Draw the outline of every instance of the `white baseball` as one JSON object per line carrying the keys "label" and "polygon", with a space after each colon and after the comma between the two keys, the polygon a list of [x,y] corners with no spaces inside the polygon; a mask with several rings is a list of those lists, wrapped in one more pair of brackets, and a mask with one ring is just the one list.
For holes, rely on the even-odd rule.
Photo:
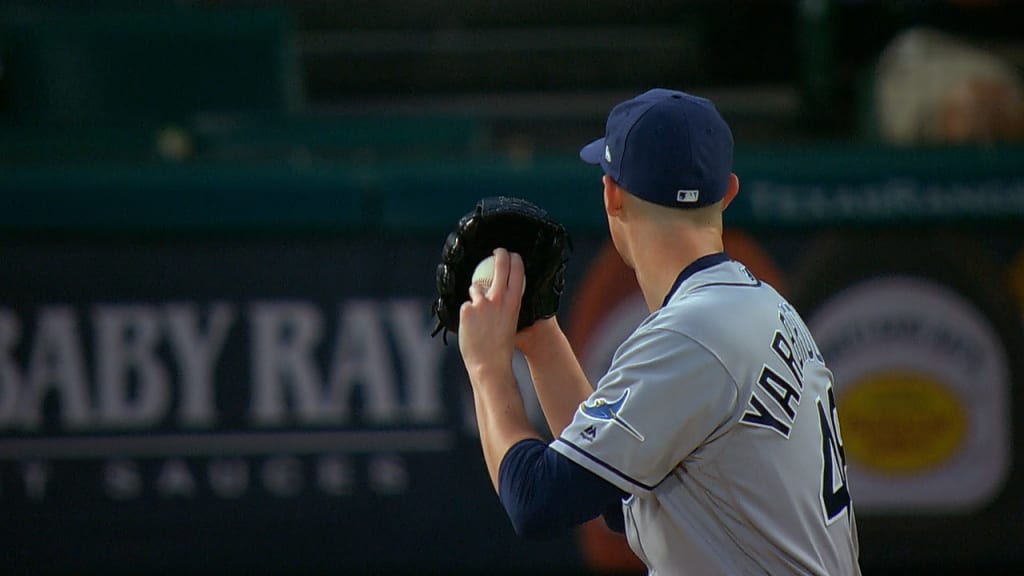
{"label": "white baseball", "polygon": [[[471,279],[471,283],[479,286],[482,291],[486,291],[490,286],[493,281],[494,275],[495,257],[491,255],[479,262],[475,269]],[[522,287],[522,291],[525,292],[525,280]]]}

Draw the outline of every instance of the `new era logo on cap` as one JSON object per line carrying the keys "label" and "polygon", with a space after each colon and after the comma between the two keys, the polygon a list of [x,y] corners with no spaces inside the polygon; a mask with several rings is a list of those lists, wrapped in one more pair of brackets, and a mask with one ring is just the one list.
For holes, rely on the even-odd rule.
{"label": "new era logo on cap", "polygon": [[677,202],[684,203],[696,203],[699,199],[699,190],[677,190]]}
{"label": "new era logo on cap", "polygon": [[610,147],[606,145],[604,154],[605,160],[606,162],[610,163],[612,162],[612,158],[611,154]]}

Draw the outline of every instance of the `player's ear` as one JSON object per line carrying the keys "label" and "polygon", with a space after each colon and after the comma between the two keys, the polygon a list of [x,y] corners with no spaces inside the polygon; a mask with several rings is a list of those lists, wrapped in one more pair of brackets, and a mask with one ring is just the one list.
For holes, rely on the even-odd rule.
{"label": "player's ear", "polygon": [[722,208],[723,212],[728,207],[738,194],[739,188],[739,181],[738,176],[734,173],[730,173],[728,186],[722,202]]}
{"label": "player's ear", "polygon": [[610,176],[604,175],[602,179],[604,186],[604,202],[607,215],[611,217],[618,216],[622,210],[624,192]]}

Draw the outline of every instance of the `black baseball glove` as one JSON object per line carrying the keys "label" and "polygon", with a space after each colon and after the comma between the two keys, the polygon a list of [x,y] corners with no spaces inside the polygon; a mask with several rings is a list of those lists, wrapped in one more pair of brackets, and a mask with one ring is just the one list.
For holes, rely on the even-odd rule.
{"label": "black baseball glove", "polygon": [[518,322],[518,330],[533,324],[537,319],[551,317],[556,313],[564,286],[564,272],[572,246],[566,228],[549,218],[546,211],[523,199],[504,197],[493,197],[480,200],[474,210],[461,218],[455,230],[449,234],[444,245],[436,274],[438,296],[431,309],[438,322],[432,336],[443,331],[447,343],[447,332],[458,333],[460,306],[470,298],[468,292],[473,273],[478,263],[492,254],[494,249],[500,247],[521,255],[524,263],[526,284]]}

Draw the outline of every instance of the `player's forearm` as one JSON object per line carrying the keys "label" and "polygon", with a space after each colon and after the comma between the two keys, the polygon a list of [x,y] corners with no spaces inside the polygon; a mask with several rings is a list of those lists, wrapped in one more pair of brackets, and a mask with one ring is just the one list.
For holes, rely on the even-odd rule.
{"label": "player's forearm", "polygon": [[521,342],[520,349],[526,358],[537,394],[540,403],[551,431],[557,437],[570,422],[580,403],[590,396],[593,391],[592,385],[587,378],[565,335],[553,318],[545,321],[543,325],[536,326],[528,342]]}
{"label": "player's forearm", "polygon": [[510,367],[509,369],[491,373],[479,370],[469,375],[473,386],[475,407],[482,448],[489,475],[496,492],[499,487],[499,476],[501,461],[511,447],[522,440],[529,438],[539,438],[539,435],[529,422],[523,402]]}

